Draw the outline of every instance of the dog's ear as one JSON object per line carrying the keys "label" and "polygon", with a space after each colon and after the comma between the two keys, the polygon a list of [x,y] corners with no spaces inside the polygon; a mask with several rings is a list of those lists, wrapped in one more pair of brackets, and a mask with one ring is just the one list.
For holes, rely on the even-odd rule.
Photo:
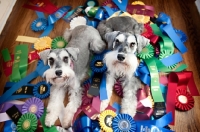
{"label": "dog's ear", "polygon": [[66,49],[68,53],[69,53],[71,58],[75,61],[77,61],[77,60],[79,53],[79,49],[77,48],[69,47],[67,48]]}
{"label": "dog's ear", "polygon": [[137,52],[138,53],[140,53],[144,47],[148,44],[149,44],[150,40],[140,35],[136,35],[138,43]]}
{"label": "dog's ear", "polygon": [[45,63],[43,64],[47,65],[47,58],[51,50],[52,49],[47,49],[39,53],[40,59]]}
{"label": "dog's ear", "polygon": [[107,33],[105,35],[105,40],[107,41],[108,45],[108,49],[113,49],[113,43],[115,39],[117,36],[118,35],[120,34],[120,31],[115,31]]}

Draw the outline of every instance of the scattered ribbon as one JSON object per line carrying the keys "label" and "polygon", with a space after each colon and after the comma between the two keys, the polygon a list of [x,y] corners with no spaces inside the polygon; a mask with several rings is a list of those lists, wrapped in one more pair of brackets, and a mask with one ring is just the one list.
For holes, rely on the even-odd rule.
{"label": "scattered ribbon", "polygon": [[161,12],[161,14],[160,12],[156,21],[159,22],[163,23],[160,25],[161,32],[162,31],[168,35],[174,43],[178,49],[181,53],[185,53],[187,50],[187,49],[183,43],[180,38],[175,31],[171,23],[170,17],[166,15],[166,14]]}
{"label": "scattered ribbon", "polygon": [[173,117],[174,119],[172,123],[170,124],[172,125],[174,124],[175,116],[175,104],[176,94],[176,90],[180,88],[183,89],[187,90],[187,86],[188,87],[192,96],[199,96],[199,93],[196,86],[194,81],[193,74],[191,71],[186,71],[182,72],[171,72],[169,75],[168,89],[167,94],[167,102],[166,100],[167,108],[167,112],[172,112]]}
{"label": "scattered ribbon", "polygon": [[25,84],[26,84],[38,76],[43,76],[44,71],[45,71],[50,67],[46,65],[44,65],[43,61],[39,60],[41,61],[38,61],[38,64],[35,71],[31,73],[27,76],[19,81],[19,82],[15,84],[0,97],[0,104],[1,104],[7,101],[12,94]]}

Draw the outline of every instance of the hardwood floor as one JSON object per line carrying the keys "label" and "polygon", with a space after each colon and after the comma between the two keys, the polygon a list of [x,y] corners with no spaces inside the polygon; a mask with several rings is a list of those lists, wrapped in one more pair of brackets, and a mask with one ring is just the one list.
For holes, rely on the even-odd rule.
{"label": "hardwood floor", "polygon": [[[200,34],[200,16],[195,5],[194,0],[141,0],[147,5],[154,6],[156,14],[160,12],[164,12],[170,16],[174,27],[183,31],[187,34],[188,38],[187,42],[185,44],[188,49],[188,52],[182,55],[184,59],[184,61],[188,66],[187,71],[193,71],[194,79],[199,91],[200,91],[200,63],[199,59],[200,53],[200,40],[199,42]],[[21,35],[35,37],[39,37],[41,33],[37,32],[33,32],[30,28],[30,24],[37,18],[36,14],[34,11],[27,9],[21,7],[25,1],[23,0],[18,0],[15,5],[11,14],[0,36],[0,51],[5,48],[9,49],[10,53],[14,53],[15,46],[21,44],[15,41],[18,35]],[[200,97],[194,97],[195,101],[195,107],[189,111],[185,112],[176,111],[175,125],[170,127],[177,132],[200,132]],[[52,31],[49,36],[52,38],[62,35],[65,28],[69,27],[69,24],[62,20],[59,20],[55,25],[54,29]],[[69,5],[74,8],[82,4],[83,6],[84,0],[51,0],[54,4],[60,7],[64,5]],[[3,91],[5,84],[8,80],[3,73],[3,69],[1,66],[0,95],[4,92]],[[35,69],[36,63],[32,63],[32,64],[28,66],[28,71],[29,73]],[[115,101],[119,101],[119,98],[113,94],[111,103]],[[0,131],[3,131],[3,124],[5,123],[0,123]],[[38,78],[31,83],[35,83],[42,78]],[[29,51],[32,51],[31,44],[27,44],[29,45]],[[3,63],[3,58],[0,56],[0,63]],[[99,0],[100,4],[105,0]],[[129,3],[133,2],[133,0],[129,0]],[[44,100],[46,105],[48,100]]]}

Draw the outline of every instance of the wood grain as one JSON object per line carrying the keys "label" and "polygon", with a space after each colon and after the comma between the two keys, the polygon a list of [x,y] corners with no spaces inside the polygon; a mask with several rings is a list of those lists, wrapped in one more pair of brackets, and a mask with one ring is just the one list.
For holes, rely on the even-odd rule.
{"label": "wood grain", "polygon": [[[187,1],[189,0],[142,0],[145,4],[149,5],[154,6],[156,15],[160,12],[164,12],[170,16],[174,27],[183,31],[187,34],[188,40],[185,44],[188,49],[187,53],[183,54],[184,61],[188,66],[187,71],[193,71],[195,82],[200,92],[200,63],[199,59],[200,53],[200,40],[199,42],[200,34],[200,17],[193,0]],[[41,33],[39,32],[34,32],[30,29],[30,25],[33,20],[37,18],[37,17],[34,11],[28,9],[22,8],[23,3],[27,1],[22,0],[18,0],[15,5],[11,14],[0,36],[0,50],[7,48],[9,49],[10,53],[14,53],[15,46],[21,44],[15,41],[18,35],[22,35],[34,37],[39,37]],[[187,112],[176,111],[175,126],[171,126],[172,129],[177,132],[200,132],[200,97],[194,97],[195,101],[195,107],[191,110]],[[69,24],[62,20],[59,20],[55,25],[55,27],[49,36],[53,38],[57,36],[61,36],[66,28],[69,27]],[[59,7],[65,5],[69,5],[74,8],[80,5],[83,5],[85,1],[83,0],[58,0],[60,1],[54,0],[50,0]],[[1,70],[0,91],[2,95],[4,86],[8,79],[3,73],[3,70],[1,66]],[[29,73],[35,69],[36,63],[32,63],[32,64],[28,66],[28,71]],[[111,105],[114,101],[120,102],[120,98],[114,94],[112,97]],[[43,78],[37,78],[32,82],[33,84],[37,82]],[[4,123],[0,123],[0,131],[3,131],[3,127]],[[29,45],[29,51],[32,51],[31,44],[27,44]],[[0,57],[0,62],[1,64],[4,58]],[[47,105],[48,99],[44,100],[46,106]],[[100,5],[104,0],[99,0]],[[129,0],[129,3],[133,2],[133,0]]]}

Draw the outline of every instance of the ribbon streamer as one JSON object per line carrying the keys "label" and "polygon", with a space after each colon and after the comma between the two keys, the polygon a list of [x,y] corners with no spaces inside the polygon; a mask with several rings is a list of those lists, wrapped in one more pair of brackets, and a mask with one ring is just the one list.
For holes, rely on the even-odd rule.
{"label": "ribbon streamer", "polygon": [[[183,72],[176,72],[178,73],[172,72],[170,73],[169,76],[168,88],[167,95],[167,99],[166,104],[167,102],[167,112],[170,112],[171,111],[174,118],[175,118],[175,100],[176,94],[176,89],[181,88],[185,89],[186,91],[187,89],[187,85],[190,91],[192,96],[199,96],[199,93],[196,86],[194,82],[193,73],[190,71],[185,71]],[[176,119],[174,119],[172,123],[170,124],[173,125],[174,125],[174,120]]]}

